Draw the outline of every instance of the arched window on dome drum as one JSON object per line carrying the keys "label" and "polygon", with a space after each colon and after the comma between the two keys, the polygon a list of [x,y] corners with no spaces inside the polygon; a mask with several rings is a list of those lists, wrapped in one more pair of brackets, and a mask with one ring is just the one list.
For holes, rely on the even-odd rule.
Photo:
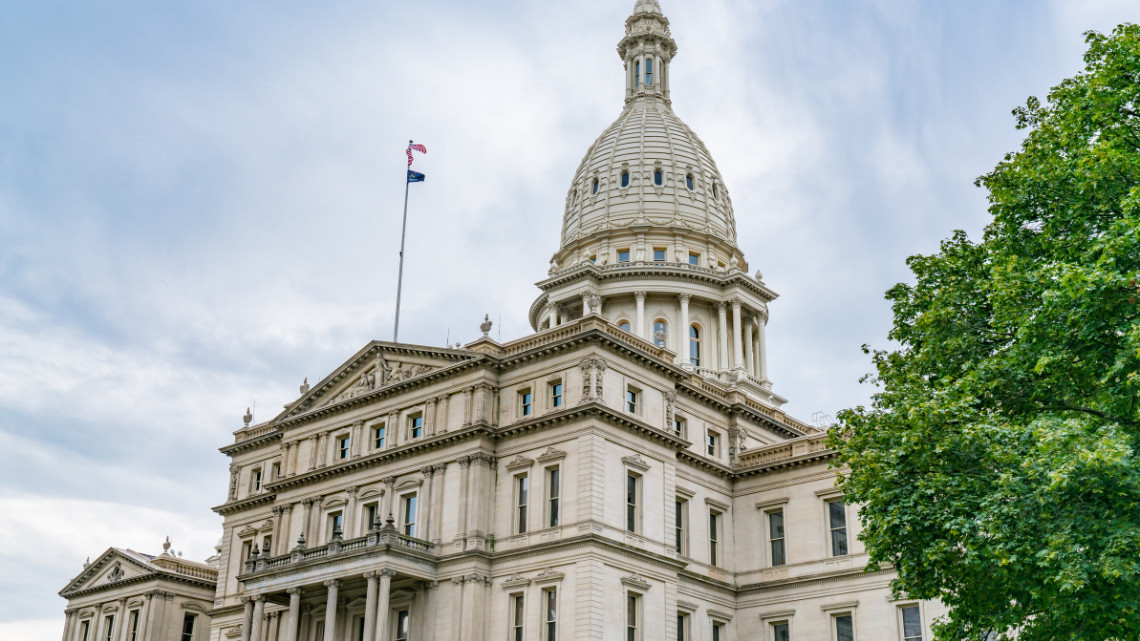
{"label": "arched window on dome drum", "polygon": [[623,171],[621,174],[620,181],[621,187],[628,187],[630,180],[630,176],[628,171]]}
{"label": "arched window on dome drum", "polygon": [[690,327],[689,338],[689,356],[690,362],[693,366],[698,367],[700,366],[700,331],[698,327],[694,325]]}
{"label": "arched window on dome drum", "polygon": [[635,61],[635,69],[634,73],[635,79],[635,88],[640,86],[640,61]]}
{"label": "arched window on dome drum", "polygon": [[626,332],[631,332],[631,325],[629,321],[621,321],[618,326],[618,328]]}
{"label": "arched window on dome drum", "polygon": [[662,348],[666,347],[667,335],[667,324],[663,319],[659,319],[654,322],[653,331],[653,341],[655,345]]}
{"label": "arched window on dome drum", "polygon": [[597,194],[599,187],[599,180],[598,178],[594,178],[592,185],[592,192],[593,194]]}
{"label": "arched window on dome drum", "polygon": [[694,183],[692,175],[688,174],[686,177],[686,186],[691,192],[694,188]]}
{"label": "arched window on dome drum", "polygon": [[645,63],[645,84],[647,87],[653,85],[652,75],[653,71],[653,58],[646,58]]}
{"label": "arched window on dome drum", "polygon": [[654,183],[659,186],[663,184],[663,174],[662,170],[658,168],[654,172]]}

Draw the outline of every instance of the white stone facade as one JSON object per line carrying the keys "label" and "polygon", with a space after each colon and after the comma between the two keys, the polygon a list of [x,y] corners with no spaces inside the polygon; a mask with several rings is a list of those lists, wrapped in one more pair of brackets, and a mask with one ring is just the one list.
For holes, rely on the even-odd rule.
{"label": "white stone facade", "polygon": [[536,333],[500,345],[487,336],[456,349],[373,341],[265,424],[246,424],[221,451],[231,458],[229,496],[215,509],[224,519],[210,641],[543,641],[570,640],[703,641],[833,639],[912,641],[928,638],[939,604],[890,600],[890,570],[867,574],[855,507],[843,504],[822,431],[786,415],[767,375],[765,326],[775,293],[750,271],[737,242],[731,201],[706,146],[671,112],[669,65],[677,49],[657,0],[637,0],[619,47],[627,96],[621,115],[588,150],[568,192],[561,242],[528,316]]}

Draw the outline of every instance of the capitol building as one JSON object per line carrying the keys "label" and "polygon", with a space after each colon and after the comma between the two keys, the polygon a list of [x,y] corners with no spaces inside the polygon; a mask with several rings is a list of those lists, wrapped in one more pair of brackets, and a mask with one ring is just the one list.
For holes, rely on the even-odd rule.
{"label": "capitol building", "polygon": [[206,563],[112,548],[89,564],[60,594],[69,601],[63,641],[790,641],[929,641],[932,621],[946,611],[939,603],[892,598],[890,568],[867,573],[856,506],[844,502],[823,430],[788,415],[768,373],[766,324],[776,295],[738,246],[732,198],[708,149],[671,108],[672,67],[677,45],[657,0],[637,0],[617,48],[623,66],[610,79],[626,86],[620,116],[589,146],[566,191],[561,237],[528,315],[534,333],[500,344],[484,321],[482,337],[466,345],[443,348],[373,340],[263,424],[247,422],[221,450],[231,460],[228,493],[214,509],[225,521],[217,555]]}

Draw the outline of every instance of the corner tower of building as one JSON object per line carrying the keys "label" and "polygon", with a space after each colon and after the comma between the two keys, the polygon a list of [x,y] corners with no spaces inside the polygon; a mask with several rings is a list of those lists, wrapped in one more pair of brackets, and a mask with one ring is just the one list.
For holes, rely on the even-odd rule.
{"label": "corner tower of building", "polygon": [[625,34],[616,47],[624,69],[625,100],[621,115],[589,147],[568,188],[559,248],[551,260],[549,278],[537,284],[544,291],[529,309],[531,326],[541,331],[594,312],[637,336],[674,351],[678,364],[779,406],[785,400],[772,393],[767,373],[765,328],[769,303],[778,295],[753,276],[738,245],[732,203],[719,171],[703,141],[673,113],[670,96],[673,85],[671,64],[678,48],[657,0],[638,0],[625,23]]}

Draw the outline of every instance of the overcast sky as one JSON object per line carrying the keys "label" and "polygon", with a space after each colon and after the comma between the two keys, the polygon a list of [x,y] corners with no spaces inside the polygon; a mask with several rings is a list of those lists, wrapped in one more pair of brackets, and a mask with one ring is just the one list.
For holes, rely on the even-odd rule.
{"label": "overcast sky", "polygon": [[[55,593],[80,571],[82,561],[113,545],[158,553],[167,534],[187,557],[203,559],[221,534],[221,519],[208,508],[225,500],[227,458],[219,453],[249,405],[263,421],[295,397],[303,377],[316,382],[371,339],[391,339],[406,141],[413,137],[430,149],[415,165],[428,179],[412,187],[401,339],[430,346],[473,339],[486,312],[505,342],[530,332],[525,316],[557,243],[568,182],[588,146],[620,113],[624,78],[615,49],[633,1],[537,2],[110,2],[16,2],[5,4],[0,40],[0,639],[56,641],[62,629],[64,602]],[[1083,32],[1138,18],[1130,0],[1022,2],[663,0],[679,50],[671,71],[674,110],[707,144],[733,197],[742,250],[781,297],[771,305],[769,373],[788,410],[803,419],[866,402],[872,390],[856,381],[871,368],[859,345],[884,346],[891,315],[882,292],[908,275],[904,261],[961,228],[976,238],[987,219],[985,196],[972,182],[1020,143],[1010,110],[1082,68]]]}

